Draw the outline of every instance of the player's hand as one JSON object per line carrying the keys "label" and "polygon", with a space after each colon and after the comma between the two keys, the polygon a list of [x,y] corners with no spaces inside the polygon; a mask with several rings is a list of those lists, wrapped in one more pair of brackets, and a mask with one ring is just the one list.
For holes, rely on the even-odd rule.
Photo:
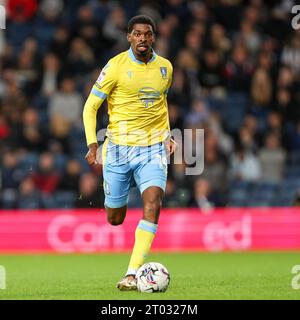
{"label": "player's hand", "polygon": [[89,165],[90,166],[97,163],[97,156],[98,144],[94,143],[88,146],[89,149],[85,157],[85,158]]}
{"label": "player's hand", "polygon": [[100,176],[102,173],[102,164],[100,158],[98,160],[99,153],[99,149],[97,144],[95,143],[88,146],[89,150],[86,155],[85,158],[87,161],[92,171],[95,175]]}
{"label": "player's hand", "polygon": [[166,146],[168,153],[168,157],[172,155],[176,150],[177,148],[177,144],[173,138],[171,136],[171,138],[167,140],[166,145]]}

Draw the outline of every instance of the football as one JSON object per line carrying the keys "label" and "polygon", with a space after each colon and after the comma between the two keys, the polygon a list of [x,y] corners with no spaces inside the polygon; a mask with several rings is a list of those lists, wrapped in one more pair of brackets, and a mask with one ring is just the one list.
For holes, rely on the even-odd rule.
{"label": "football", "polygon": [[147,293],[160,292],[165,292],[169,286],[170,280],[170,275],[166,267],[159,263],[155,262],[146,263],[139,268],[136,275],[137,283],[137,287],[138,291]]}

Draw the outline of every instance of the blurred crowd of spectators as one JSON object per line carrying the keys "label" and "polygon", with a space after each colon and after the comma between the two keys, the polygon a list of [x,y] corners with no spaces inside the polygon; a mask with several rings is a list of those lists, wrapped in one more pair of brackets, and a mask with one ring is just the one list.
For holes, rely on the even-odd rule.
{"label": "blurred crowd of spectators", "polygon": [[[84,103],[101,69],[109,58],[127,49],[126,31],[128,19],[137,14],[147,14],[157,22],[156,52],[170,60],[174,67],[174,80],[168,96],[171,128],[205,129],[204,172],[199,176],[185,176],[185,164],[171,164],[164,202],[165,207],[199,207],[208,210],[220,206],[291,205],[300,185],[300,32],[291,27],[291,7],[296,3],[291,0],[269,1],[215,0],[211,1],[181,0],[152,1],[142,0],[118,1],[92,0],[7,0],[8,20],[5,30],[0,30],[0,143],[1,164],[0,169],[0,208],[103,207],[103,192],[99,178],[92,173],[85,163],[86,146],[81,114]],[[106,127],[108,121],[105,104],[98,114],[98,129]],[[139,193],[133,190],[130,195],[129,207],[141,206]]]}

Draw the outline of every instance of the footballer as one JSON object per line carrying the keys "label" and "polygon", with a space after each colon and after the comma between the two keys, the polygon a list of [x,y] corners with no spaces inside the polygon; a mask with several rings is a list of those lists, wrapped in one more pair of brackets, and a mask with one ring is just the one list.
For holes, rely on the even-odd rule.
{"label": "footballer", "polygon": [[132,17],[128,24],[127,38],[130,45],[129,50],[121,53],[110,59],[101,72],[90,93],[83,110],[83,119],[88,149],[86,159],[89,165],[93,166],[97,161],[97,155],[98,143],[96,135],[96,116],[99,108],[105,99],[107,100],[109,120],[105,141],[102,150],[103,182],[105,197],[105,206],[108,222],[113,225],[121,225],[125,219],[129,192],[131,187],[137,186],[140,192],[143,203],[143,212],[135,232],[135,241],[128,267],[124,277],[117,284],[118,289],[124,291],[137,289],[135,276],[138,268],[143,264],[150,249],[157,230],[159,215],[167,178],[167,156],[175,151],[175,143],[170,137],[170,130],[167,103],[167,93],[172,81],[172,65],[168,60],[156,54],[152,47],[155,40],[156,25],[150,17],[143,15]]}

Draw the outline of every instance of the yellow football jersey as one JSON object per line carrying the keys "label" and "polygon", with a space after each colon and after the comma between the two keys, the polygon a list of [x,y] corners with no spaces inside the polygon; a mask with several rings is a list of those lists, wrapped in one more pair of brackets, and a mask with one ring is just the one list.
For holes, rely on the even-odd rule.
{"label": "yellow football jersey", "polygon": [[84,107],[83,114],[83,118],[87,142],[88,145],[97,142],[96,133],[96,117],[97,111],[104,100],[107,99],[108,105],[109,123],[106,134],[110,141],[116,144],[134,146],[142,146],[151,145],[163,141],[168,137],[170,130],[167,103],[167,93],[172,81],[173,68],[169,61],[153,52],[151,60],[145,63],[136,59],[131,48],[129,50],[121,53],[110,60],[102,70],[99,77],[93,87]]}

